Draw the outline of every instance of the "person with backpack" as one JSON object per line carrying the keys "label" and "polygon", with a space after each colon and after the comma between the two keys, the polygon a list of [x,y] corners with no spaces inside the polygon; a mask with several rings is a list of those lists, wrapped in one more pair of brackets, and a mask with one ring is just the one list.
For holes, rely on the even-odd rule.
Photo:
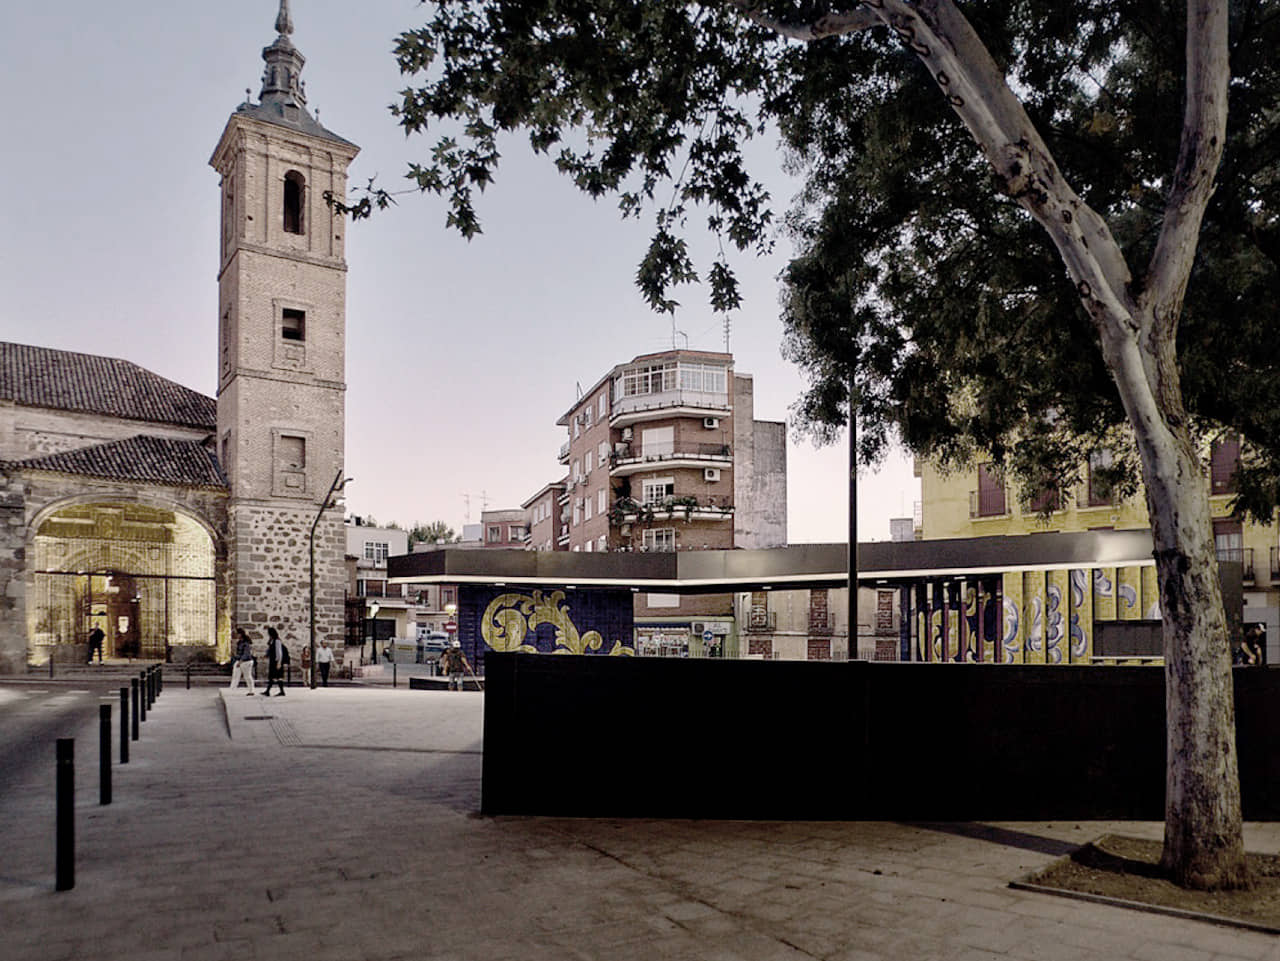
{"label": "person with backpack", "polygon": [[448,674],[448,690],[463,691],[463,671],[471,668],[461,649],[460,641],[454,640],[441,656],[440,663],[442,672]]}

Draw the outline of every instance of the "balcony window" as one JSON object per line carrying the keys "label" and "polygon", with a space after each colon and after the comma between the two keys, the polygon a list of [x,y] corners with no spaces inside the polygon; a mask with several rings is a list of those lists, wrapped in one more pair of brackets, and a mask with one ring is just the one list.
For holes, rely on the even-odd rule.
{"label": "balcony window", "polygon": [[366,542],[364,546],[364,555],[365,559],[381,564],[386,562],[388,554],[388,544],[384,542]]}
{"label": "balcony window", "polygon": [[1113,455],[1109,449],[1098,449],[1089,456],[1087,506],[1091,507],[1106,506],[1113,504],[1115,500],[1113,465]]}
{"label": "balcony window", "polygon": [[669,499],[674,497],[674,478],[659,478],[652,480],[646,480],[642,482],[643,504],[650,506],[659,505]]}
{"label": "balcony window", "polygon": [[976,516],[981,517],[1003,516],[1006,512],[1006,504],[1004,483],[994,464],[983,464],[978,466],[978,480]]}
{"label": "balcony window", "polygon": [[1211,449],[1211,494],[1233,494],[1235,490],[1234,476],[1240,462],[1240,440],[1238,435],[1225,433],[1213,442]]}
{"label": "balcony window", "polygon": [[648,529],[643,532],[643,549],[647,551],[670,552],[675,550],[675,528],[662,528],[660,529]]}

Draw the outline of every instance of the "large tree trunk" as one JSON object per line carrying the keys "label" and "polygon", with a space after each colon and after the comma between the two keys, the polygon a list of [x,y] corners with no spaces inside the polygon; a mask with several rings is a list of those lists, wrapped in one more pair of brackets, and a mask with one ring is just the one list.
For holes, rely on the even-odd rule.
{"label": "large tree trunk", "polygon": [[1130,418],[1141,462],[1160,591],[1166,679],[1166,775],[1165,830],[1162,865],[1184,888],[1219,889],[1247,886],[1250,880],[1243,845],[1230,652],[1211,521],[1208,474],[1188,431],[1171,328],[1148,320],[1134,325],[1149,332],[1141,347],[1115,326],[1102,328],[1103,350]]}
{"label": "large tree trunk", "polygon": [[1231,666],[1225,618],[1211,526],[1207,476],[1183,429],[1176,431],[1173,450],[1161,452],[1159,460],[1171,456],[1178,468],[1172,478],[1148,471],[1144,480],[1159,582],[1164,636],[1166,706],[1166,777],[1165,830],[1162,864],[1181,886],[1210,889],[1241,887],[1249,883],[1243,846]]}

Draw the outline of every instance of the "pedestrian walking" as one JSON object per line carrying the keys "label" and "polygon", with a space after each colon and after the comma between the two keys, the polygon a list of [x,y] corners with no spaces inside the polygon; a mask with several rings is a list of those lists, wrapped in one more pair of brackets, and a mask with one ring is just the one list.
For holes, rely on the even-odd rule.
{"label": "pedestrian walking", "polygon": [[460,641],[454,640],[449,648],[445,650],[441,657],[441,668],[448,676],[448,690],[463,691],[464,670],[470,670],[470,665],[461,649]]}
{"label": "pedestrian walking", "polygon": [[247,696],[252,696],[256,693],[254,677],[254,663],[252,642],[243,628],[237,628],[237,645],[232,667],[230,690],[235,690],[240,680],[244,680],[248,688]]}
{"label": "pedestrian walking", "polygon": [[103,663],[103,643],[105,636],[105,632],[100,627],[96,626],[91,630],[88,638],[89,644],[88,659],[88,663],[92,664],[95,650],[97,652],[99,664]]}
{"label": "pedestrian walking", "polygon": [[316,661],[322,686],[327,687],[331,665],[333,660],[333,651],[329,646],[327,641],[322,641],[321,646],[316,653]]}
{"label": "pedestrian walking", "polygon": [[268,662],[268,678],[265,696],[271,696],[271,687],[274,682],[279,687],[278,696],[285,696],[283,681],[286,666],[290,661],[289,651],[280,639],[278,633],[274,627],[268,627],[268,642],[267,646]]}
{"label": "pedestrian walking", "polygon": [[312,665],[310,644],[302,646],[301,662],[304,686],[310,687],[311,682],[311,675]]}

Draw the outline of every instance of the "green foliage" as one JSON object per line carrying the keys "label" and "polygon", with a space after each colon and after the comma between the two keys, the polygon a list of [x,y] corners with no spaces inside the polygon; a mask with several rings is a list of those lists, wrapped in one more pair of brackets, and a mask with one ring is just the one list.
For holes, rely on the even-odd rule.
{"label": "green foliage", "polygon": [[413,525],[408,531],[408,544],[411,551],[415,543],[440,544],[457,543],[461,539],[448,524],[438,520],[425,524],[420,521],[415,521]]}
{"label": "green foliage", "polygon": [[[783,278],[784,351],[806,374],[809,386],[795,408],[799,421],[819,438],[831,438],[846,422],[855,371],[861,459],[874,462],[896,436],[914,451],[955,464],[982,450],[1021,478],[1066,480],[1126,420],[1092,330],[1055,250],[1030,216],[995,189],[988,164],[911,50],[885,28],[807,43],[786,42],[748,21],[737,3],[658,0],[435,0],[426,24],[399,37],[395,54],[409,82],[393,110],[408,133],[433,133],[431,152],[409,172],[416,186],[447,198],[449,224],[469,238],[481,230],[475,199],[497,174],[500,137],[519,129],[589,196],[615,195],[624,218],[652,212],[655,236],[635,280],[655,310],[676,310],[675,288],[705,275],[716,310],[738,306],[738,287],[726,259],[697,265],[686,240],[694,214],[730,250],[767,252],[777,227],[767,191],[747,169],[743,146],[753,137],[777,129],[786,164],[806,182],[801,200],[784,222],[798,249]],[[1078,193],[1107,220],[1139,282],[1156,237],[1181,130],[1184,31],[1181,7],[1151,0],[972,0],[962,6]],[[1274,312],[1280,300],[1280,75],[1280,1],[1232,0],[1230,135],[1184,308],[1178,341],[1185,409],[1205,431],[1229,425],[1243,433],[1250,455],[1239,479],[1240,506],[1267,518],[1280,495],[1280,357]],[[760,0],[752,9],[791,22],[811,22],[829,8],[804,0]],[[1132,487],[1137,459],[1121,455],[1113,467],[1119,488]],[[390,200],[371,186],[361,202],[366,212]]]}

